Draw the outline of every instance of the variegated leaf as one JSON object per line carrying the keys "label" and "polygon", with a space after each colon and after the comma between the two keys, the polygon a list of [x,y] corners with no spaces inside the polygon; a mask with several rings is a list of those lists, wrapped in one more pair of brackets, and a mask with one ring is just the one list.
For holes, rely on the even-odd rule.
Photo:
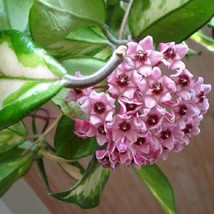
{"label": "variegated leaf", "polygon": [[132,34],[135,38],[140,39],[148,35],[153,36],[155,43],[163,42],[167,42],[171,41],[180,42],[187,38],[205,24],[213,15],[214,7],[213,0],[179,0],[175,1],[167,0],[158,0],[154,1],[146,0],[134,0],[130,13],[129,20],[129,24],[130,30]]}
{"label": "variegated leaf", "polygon": [[64,68],[59,63],[46,53],[46,51],[39,47],[26,35],[14,30],[0,31],[0,51],[1,55],[0,60],[0,130],[18,121],[30,112],[48,100],[58,92],[63,86],[61,79],[66,72]]}
{"label": "variegated leaf", "polygon": [[28,142],[24,142],[24,143],[9,151],[3,154],[1,154],[0,159],[0,197],[10,188],[15,181],[26,173],[30,168],[32,164],[33,160],[33,153],[34,151],[30,149],[29,151],[24,154],[22,153],[27,149],[29,149],[32,145],[32,143]]}
{"label": "variegated leaf", "polygon": [[104,187],[109,177],[110,171],[109,169],[103,168],[100,164],[99,166],[98,162],[94,159],[93,158],[83,177],[73,188],[65,192],[55,193],[50,193],[53,197],[66,202],[74,203],[78,205],[83,208],[91,208],[95,207],[99,205],[100,197]]}
{"label": "variegated leaf", "polygon": [[0,155],[8,151],[16,146],[21,143],[25,141],[28,133],[27,132],[26,128],[24,126],[21,122],[18,123],[13,125],[7,128],[0,131]]}

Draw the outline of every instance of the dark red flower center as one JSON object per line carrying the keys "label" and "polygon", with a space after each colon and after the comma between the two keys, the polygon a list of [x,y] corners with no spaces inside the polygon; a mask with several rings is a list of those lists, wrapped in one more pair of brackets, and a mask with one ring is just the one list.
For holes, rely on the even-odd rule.
{"label": "dark red flower center", "polygon": [[186,134],[190,133],[193,127],[193,125],[191,124],[187,124],[185,128],[183,130],[184,133]]}
{"label": "dark red flower center", "polygon": [[197,96],[199,100],[199,102],[203,102],[206,97],[203,91],[202,90],[198,96]]}
{"label": "dark red flower center", "polygon": [[99,134],[101,135],[105,135],[106,133],[104,127],[104,125],[100,125],[97,129]]}
{"label": "dark red flower center", "polygon": [[130,130],[131,128],[131,127],[130,123],[129,123],[125,121],[124,121],[120,123],[119,126],[120,130],[124,132],[126,132]]}
{"label": "dark red flower center", "polygon": [[95,103],[94,104],[94,111],[98,114],[102,114],[106,111],[106,107],[104,103],[102,102],[97,102]]}
{"label": "dark red flower center", "polygon": [[185,74],[181,74],[179,77],[178,82],[178,84],[182,86],[183,87],[189,86],[188,85],[190,81],[189,77]]}
{"label": "dark red flower center", "polygon": [[136,52],[135,57],[136,60],[143,63],[144,62],[148,59],[148,53],[144,51],[140,50]]}
{"label": "dark red flower center", "polygon": [[139,137],[135,143],[135,144],[139,146],[145,143],[146,142],[146,138],[144,137]]}
{"label": "dark red flower center", "polygon": [[175,52],[173,48],[169,48],[162,54],[164,54],[164,58],[169,59],[174,59],[176,56]]}
{"label": "dark red flower center", "polygon": [[125,74],[122,74],[118,76],[116,81],[119,86],[122,87],[126,87],[128,85],[129,81],[129,77]]}
{"label": "dark red flower center", "polygon": [[155,95],[160,95],[163,91],[163,87],[161,83],[157,82],[158,83],[154,83],[152,86],[152,93]]}
{"label": "dark red flower center", "polygon": [[158,115],[154,114],[150,114],[147,119],[147,123],[149,126],[153,126],[157,124],[159,122],[159,118]]}
{"label": "dark red flower center", "polygon": [[180,106],[179,111],[179,115],[182,116],[186,115],[188,108],[187,106],[183,104],[183,105]]}
{"label": "dark red flower center", "polygon": [[162,131],[160,134],[161,139],[165,140],[171,137],[171,132],[168,128],[167,130]]}
{"label": "dark red flower center", "polygon": [[127,103],[125,104],[126,108],[127,111],[132,111],[136,109],[137,105],[133,103]]}
{"label": "dark red flower center", "polygon": [[75,88],[74,91],[77,95],[81,95],[83,92],[83,90],[81,89]]}

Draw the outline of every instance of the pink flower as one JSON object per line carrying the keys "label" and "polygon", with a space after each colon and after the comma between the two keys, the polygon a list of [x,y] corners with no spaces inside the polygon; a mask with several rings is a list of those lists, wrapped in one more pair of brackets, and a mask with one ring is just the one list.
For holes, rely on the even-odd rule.
{"label": "pink flower", "polygon": [[189,49],[187,45],[183,44],[176,44],[173,42],[169,42],[171,43],[160,43],[159,45],[159,49],[163,55],[163,60],[162,60],[165,65],[169,68],[173,70],[178,69],[183,69],[185,68],[185,64],[180,60],[185,56]]}
{"label": "pink flower", "polygon": [[159,52],[154,50],[153,44],[153,40],[151,36],[148,36],[146,37],[138,43],[134,42],[130,42],[126,45],[128,45],[127,55],[135,62],[135,69],[137,69],[139,73],[140,73],[144,76],[147,76],[150,72],[151,71],[153,66],[155,66],[162,61],[163,55],[162,57],[162,53]]}
{"label": "pink flower", "polygon": [[163,76],[160,69],[158,67],[154,67],[149,76],[144,78],[142,81],[142,88],[141,86],[140,91],[142,94],[143,100],[144,98],[145,106],[148,108],[153,108],[157,103],[161,103],[169,101],[172,98],[171,93],[175,92],[176,90],[175,82],[173,80],[166,76]]}
{"label": "pink flower", "polygon": [[112,131],[112,140],[116,142],[121,141],[121,139],[125,137],[130,143],[135,142],[137,139],[137,135],[138,123],[136,118],[131,116],[125,115],[121,115],[117,114],[119,115],[114,116],[113,120],[107,124],[108,129],[111,129]]}
{"label": "pink flower", "polygon": [[192,87],[193,89],[194,83],[194,78],[192,74],[186,69],[182,70],[178,70],[176,74],[170,76],[172,79],[176,84],[176,94],[178,97],[182,97],[185,100],[190,100],[192,95],[191,92]]}
{"label": "pink flower", "polygon": [[137,87],[140,83],[142,79],[142,76],[135,71],[129,71],[116,69],[108,78],[109,92],[115,96],[117,97],[120,96],[124,96],[128,98],[132,98],[134,94],[137,89]]}
{"label": "pink flower", "polygon": [[115,109],[115,104],[114,106],[115,99],[113,99],[110,95],[103,93],[105,92],[98,93],[94,91],[82,101],[84,102],[82,104],[80,100],[80,102],[82,111],[83,111],[90,116],[90,120],[92,124],[95,124],[102,123],[104,120],[109,121],[111,120]]}
{"label": "pink flower", "polygon": [[89,131],[90,127],[91,126],[89,121],[87,120],[85,120],[75,119],[74,128],[74,133],[78,135],[79,137],[86,138],[88,137],[87,132]]}
{"label": "pink flower", "polygon": [[204,114],[207,112],[207,111],[209,107],[209,103],[207,97],[206,99],[206,95],[211,91],[211,85],[209,84],[203,84],[204,81],[202,77],[199,77],[197,82],[194,85],[195,95],[194,99],[197,105],[197,106],[203,115]]}

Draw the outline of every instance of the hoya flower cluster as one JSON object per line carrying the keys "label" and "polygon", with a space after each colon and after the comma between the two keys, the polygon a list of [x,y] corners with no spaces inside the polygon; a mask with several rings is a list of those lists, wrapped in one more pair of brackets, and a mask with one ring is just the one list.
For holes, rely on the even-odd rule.
{"label": "hoya flower cluster", "polygon": [[103,166],[108,167],[115,168],[121,164],[139,166],[154,163],[159,157],[166,158],[168,152],[171,151],[179,152],[184,146],[188,144],[191,138],[199,133],[199,125],[209,106],[206,94],[211,90],[211,86],[203,83],[203,78],[199,77],[196,81],[192,74],[186,69],[182,59],[189,49],[186,44],[164,43],[158,44],[159,51],[154,50],[152,37],[148,36],[138,43],[134,42],[128,43],[128,47],[126,59],[115,70],[108,78],[107,92],[97,92],[92,88],[71,90],[67,96],[69,100],[76,101],[80,106],[83,112],[87,114],[88,118],[84,120],[77,119],[75,122],[75,133],[81,137],[96,137],[98,143],[100,147],[96,152],[96,157]]}

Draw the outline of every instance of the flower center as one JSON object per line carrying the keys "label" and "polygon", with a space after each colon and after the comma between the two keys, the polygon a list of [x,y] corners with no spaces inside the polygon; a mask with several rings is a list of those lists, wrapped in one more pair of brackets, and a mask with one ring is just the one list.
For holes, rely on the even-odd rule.
{"label": "flower center", "polygon": [[177,56],[176,55],[173,48],[169,48],[163,53],[165,58],[168,59],[173,59]]}
{"label": "flower center", "polygon": [[184,74],[183,74],[179,76],[178,84],[182,86],[183,87],[188,86],[188,85],[190,81],[188,76]]}
{"label": "flower center", "polygon": [[119,126],[120,130],[124,132],[126,132],[130,130],[131,128],[131,127],[130,123],[129,123],[125,121],[124,121],[120,123]]}
{"label": "flower center", "polygon": [[184,133],[186,134],[190,133],[193,127],[192,124],[187,124],[185,128],[183,130]]}
{"label": "flower center", "polygon": [[146,138],[144,137],[139,137],[135,143],[135,144],[139,146],[145,143],[146,142]]}
{"label": "flower center", "polygon": [[125,74],[122,74],[118,76],[116,81],[119,86],[122,87],[126,87],[127,86],[129,81],[129,77]]}
{"label": "flower center", "polygon": [[106,111],[106,107],[104,103],[102,102],[97,102],[95,103],[94,104],[94,111],[98,114],[102,114]]}
{"label": "flower center", "polygon": [[183,104],[183,105],[180,106],[179,111],[179,115],[182,116],[186,115],[188,108],[187,106]]}
{"label": "flower center", "polygon": [[125,104],[126,108],[127,111],[132,111],[136,109],[137,105],[133,103],[127,103]]}
{"label": "flower center", "polygon": [[82,89],[75,88],[74,90],[75,94],[80,95],[84,92],[83,91]]}
{"label": "flower center", "polygon": [[136,60],[143,63],[144,62],[148,59],[148,53],[144,51],[140,50],[136,52],[135,57]]}
{"label": "flower center", "polygon": [[104,125],[100,125],[97,129],[99,134],[101,135],[105,135],[106,133],[104,127]]}
{"label": "flower center", "polygon": [[199,100],[199,102],[203,102],[206,97],[203,91],[202,90],[198,96],[197,96]]}
{"label": "flower center", "polygon": [[150,114],[152,115],[149,115],[147,119],[147,123],[149,126],[153,126],[157,124],[159,122],[159,118],[158,115],[154,114]]}
{"label": "flower center", "polygon": [[161,83],[157,82],[158,83],[154,83],[152,87],[152,93],[155,95],[160,95],[161,93],[162,91],[163,93],[163,87]]}
{"label": "flower center", "polygon": [[171,132],[168,128],[167,130],[163,131],[160,133],[161,137],[161,139],[165,140],[171,137]]}

